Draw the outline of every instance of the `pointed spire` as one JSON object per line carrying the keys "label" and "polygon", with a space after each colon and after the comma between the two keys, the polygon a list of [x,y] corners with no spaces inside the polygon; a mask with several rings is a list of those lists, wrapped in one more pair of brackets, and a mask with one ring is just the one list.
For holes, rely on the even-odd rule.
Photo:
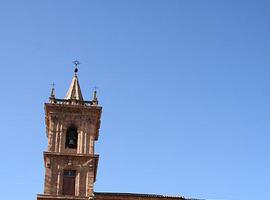
{"label": "pointed spire", "polygon": [[78,67],[79,61],[75,60],[77,61],[72,62],[75,64],[74,76],[72,80],[71,84],[67,93],[65,99],[70,100],[75,100],[84,101],[83,98],[79,83],[77,74],[78,70],[77,65]]}
{"label": "pointed spire", "polygon": [[52,86],[50,98],[55,99],[55,86],[54,88],[55,84],[53,83],[52,82]]}
{"label": "pointed spire", "polygon": [[94,88],[94,93],[93,100],[92,101],[93,105],[98,105],[97,91],[97,87]]}
{"label": "pointed spire", "polygon": [[49,102],[51,103],[55,103],[56,102],[55,93],[55,87],[54,89],[55,84],[53,83],[52,82],[52,86],[51,93],[49,98]]}

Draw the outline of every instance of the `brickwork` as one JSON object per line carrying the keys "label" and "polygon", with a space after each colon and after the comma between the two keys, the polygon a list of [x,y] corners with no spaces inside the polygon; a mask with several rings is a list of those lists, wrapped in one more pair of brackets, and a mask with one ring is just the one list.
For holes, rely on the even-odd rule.
{"label": "brickwork", "polygon": [[[63,174],[64,170],[76,170],[75,183],[75,193],[73,198],[84,198],[93,196],[93,187],[96,177],[98,161],[98,156],[94,152],[94,143],[98,138],[100,123],[101,112],[102,108],[99,106],[61,104],[53,103],[45,103],[46,121],[46,129],[48,141],[48,146],[47,151],[44,152],[45,176],[44,191],[44,195],[38,195],[37,200],[46,199],[52,199],[57,197],[57,199],[64,197],[67,198],[67,196],[63,196]],[[73,149],[65,147],[67,131],[71,126],[76,128],[78,134],[77,147]]]}

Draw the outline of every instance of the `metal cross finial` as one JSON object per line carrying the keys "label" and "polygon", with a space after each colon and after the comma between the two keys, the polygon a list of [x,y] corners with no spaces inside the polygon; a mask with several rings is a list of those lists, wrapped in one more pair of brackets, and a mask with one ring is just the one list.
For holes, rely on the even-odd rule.
{"label": "metal cross finial", "polygon": [[94,88],[94,91],[97,91],[98,87],[96,85]]}
{"label": "metal cross finial", "polygon": [[54,82],[51,84],[52,88],[56,87],[55,86],[55,83]]}
{"label": "metal cross finial", "polygon": [[75,64],[75,68],[76,67],[81,63],[77,60],[73,61],[73,64]]}
{"label": "metal cross finial", "polygon": [[78,67],[77,66],[81,63],[77,60],[73,61],[74,66],[75,64],[75,70],[74,68],[75,75],[78,71]]}

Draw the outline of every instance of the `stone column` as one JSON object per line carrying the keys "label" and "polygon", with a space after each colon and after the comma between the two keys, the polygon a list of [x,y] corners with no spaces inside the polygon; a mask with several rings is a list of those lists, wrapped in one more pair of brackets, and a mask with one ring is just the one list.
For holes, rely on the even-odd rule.
{"label": "stone column", "polygon": [[51,126],[49,128],[49,136],[50,138],[49,151],[55,151],[55,144],[56,144],[55,140],[56,140],[55,136],[56,130],[56,126],[57,122],[55,118],[52,118],[51,122]]}
{"label": "stone column", "polygon": [[84,132],[84,148],[82,149],[84,149],[83,153],[86,154],[87,152],[87,134],[88,133]]}
{"label": "stone column", "polygon": [[54,151],[57,152],[58,152],[59,140],[59,122],[57,122],[55,134],[55,144]]}
{"label": "stone column", "polygon": [[46,194],[50,194],[51,193],[52,177],[52,171],[50,167],[48,166],[46,166],[45,171],[45,182],[44,186],[45,185],[44,189],[44,193]]}
{"label": "stone column", "polygon": [[94,140],[93,136],[88,136],[90,137],[89,141],[90,139],[89,144],[90,142],[89,149],[89,154],[94,154]]}
{"label": "stone column", "polygon": [[82,173],[78,170],[76,177],[75,184],[75,196],[80,196],[80,174]]}
{"label": "stone column", "polygon": [[81,141],[80,146],[81,146],[80,151],[81,155],[83,153],[84,145],[84,133],[82,129],[80,132],[81,137]]}
{"label": "stone column", "polygon": [[62,152],[63,146],[63,126],[61,123],[59,130],[59,145],[58,152]]}
{"label": "stone column", "polygon": [[87,140],[86,145],[86,154],[90,154],[90,136],[87,132],[86,134],[86,142]]}
{"label": "stone column", "polygon": [[57,192],[56,190],[57,195],[60,195],[61,193],[61,184],[62,186],[61,181],[61,171],[62,170],[58,169],[57,176]]}
{"label": "stone column", "polygon": [[77,129],[78,135],[77,148],[77,153],[80,153],[81,151],[81,135],[79,131]]}

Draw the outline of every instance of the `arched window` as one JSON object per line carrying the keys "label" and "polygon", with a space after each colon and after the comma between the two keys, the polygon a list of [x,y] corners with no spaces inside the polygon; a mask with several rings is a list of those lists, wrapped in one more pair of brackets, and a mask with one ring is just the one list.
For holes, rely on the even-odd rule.
{"label": "arched window", "polygon": [[68,129],[66,135],[66,140],[65,147],[68,148],[76,149],[77,147],[77,141],[78,137],[77,128],[73,127],[72,127]]}

